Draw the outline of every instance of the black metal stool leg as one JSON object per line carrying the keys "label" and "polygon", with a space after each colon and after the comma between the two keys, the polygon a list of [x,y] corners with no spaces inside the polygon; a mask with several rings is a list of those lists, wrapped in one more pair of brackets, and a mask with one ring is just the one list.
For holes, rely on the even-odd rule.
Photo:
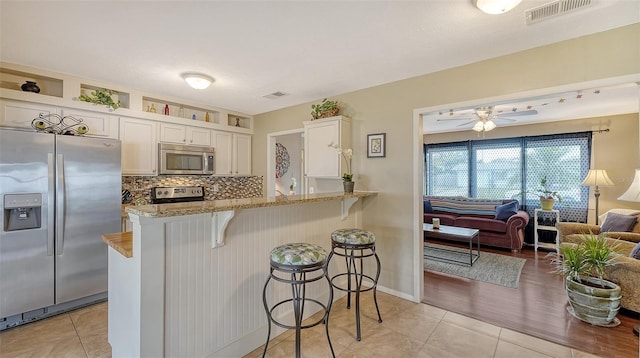
{"label": "black metal stool leg", "polygon": [[375,280],[373,283],[373,297],[378,317],[378,323],[382,323],[382,320],[380,312],[378,305],[376,291],[377,293],[377,285],[379,277],[381,273],[381,264],[378,255],[377,255],[374,250],[374,256],[376,260],[377,264],[377,271],[376,275]]}
{"label": "black metal stool leg", "polygon": [[333,286],[330,279],[328,271],[328,259],[324,267],[325,273],[325,277],[327,280],[329,287],[329,299],[328,301],[324,319],[325,329],[326,334],[329,345],[331,352],[333,358],[335,358],[335,354],[330,337],[329,330],[329,317],[331,308],[333,301]]}
{"label": "black metal stool leg", "polygon": [[[359,275],[355,264],[356,258],[355,259],[354,248],[351,251],[351,256],[354,266],[354,275],[356,282],[356,313],[355,311],[356,317],[356,340],[361,342],[361,333],[360,310],[360,295],[362,284],[364,271],[363,266],[363,260],[362,258],[359,259],[360,267],[360,271]],[[359,250],[361,251],[361,257],[362,257],[363,250]]]}
{"label": "black metal stool leg", "polygon": [[262,358],[264,358],[269,345],[271,330],[271,325],[272,321],[271,316],[266,297],[266,292],[268,284],[271,279],[271,274],[272,276],[273,269],[271,269],[268,277],[265,283],[263,290],[263,302],[265,309],[268,321],[268,333],[267,338],[262,355]]}
{"label": "black metal stool leg", "polygon": [[348,251],[346,247],[344,249],[345,253],[344,255],[345,259],[347,275],[347,303],[346,308],[350,310],[351,304],[351,291],[352,293],[351,284],[351,277],[353,261],[352,257],[348,254]]}

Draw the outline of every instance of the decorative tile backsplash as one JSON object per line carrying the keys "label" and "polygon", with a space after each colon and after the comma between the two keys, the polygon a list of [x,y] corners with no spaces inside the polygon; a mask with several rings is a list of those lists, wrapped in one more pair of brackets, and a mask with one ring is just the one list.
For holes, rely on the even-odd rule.
{"label": "decorative tile backsplash", "polygon": [[[122,189],[130,191],[133,197],[133,202],[137,199],[145,199],[148,203],[150,199],[150,188],[160,186],[205,186],[205,200],[233,199],[240,198],[254,198],[263,196],[263,176],[257,176],[230,177],[198,176],[158,176],[154,177],[144,176],[122,176]],[[214,185],[218,185],[218,191],[214,193]]]}

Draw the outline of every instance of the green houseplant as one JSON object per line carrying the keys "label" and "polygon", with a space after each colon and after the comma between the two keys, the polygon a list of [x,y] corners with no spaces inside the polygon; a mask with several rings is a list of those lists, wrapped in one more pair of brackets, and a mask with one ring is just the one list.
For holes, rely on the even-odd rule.
{"label": "green houseplant", "polygon": [[555,267],[555,272],[565,277],[565,286],[570,305],[568,309],[575,317],[591,324],[602,326],[612,326],[620,323],[615,318],[619,310],[621,295],[621,289],[617,284],[603,279],[605,267],[618,264],[617,258],[621,255],[615,251],[615,245],[610,245],[607,241],[606,233],[595,234],[591,233],[579,235],[578,243],[561,245],[558,253],[552,253],[552,263]]}
{"label": "green houseplant", "polygon": [[312,109],[311,114],[313,119],[317,119],[331,117],[337,115],[339,111],[338,102],[336,101],[327,100],[325,97],[320,104],[312,104]]}
{"label": "green houseplant", "polygon": [[549,189],[547,177],[548,176],[544,176],[540,181],[540,188],[534,191],[526,191],[526,193],[531,193],[539,195],[540,199],[541,207],[544,210],[552,210],[556,199],[560,204],[562,201],[561,195],[557,192]]}
{"label": "green houseplant", "polygon": [[115,102],[111,96],[114,94],[117,94],[117,92],[111,90],[105,89],[98,89],[87,95],[82,93],[78,98],[78,100],[93,103],[106,105],[114,110],[118,109],[121,105],[120,101]]}

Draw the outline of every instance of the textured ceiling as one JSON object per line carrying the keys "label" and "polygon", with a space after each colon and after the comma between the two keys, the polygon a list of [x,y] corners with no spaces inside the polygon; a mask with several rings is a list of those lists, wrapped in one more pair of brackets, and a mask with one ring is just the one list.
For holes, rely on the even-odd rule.
{"label": "textured ceiling", "polygon": [[[163,95],[252,114],[261,113],[473,62],[630,24],[640,22],[640,1],[618,1],[594,0],[595,6],[533,25],[525,25],[524,11],[547,2],[525,0],[511,12],[500,15],[487,15],[475,8],[469,0],[380,1],[297,1],[83,1],[0,1],[0,60],[77,76],[158,95]],[[199,91],[189,88],[181,78],[181,74],[190,71],[201,72],[214,77],[217,81],[206,90]],[[272,100],[263,96],[280,90],[288,95]]]}

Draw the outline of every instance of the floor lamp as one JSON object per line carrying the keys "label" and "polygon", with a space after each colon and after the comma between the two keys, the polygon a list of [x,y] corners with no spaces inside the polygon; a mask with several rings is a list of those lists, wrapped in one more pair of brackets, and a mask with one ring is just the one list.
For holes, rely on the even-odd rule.
{"label": "floor lamp", "polygon": [[[629,187],[618,199],[618,200],[634,202],[640,202],[640,169],[635,169],[635,175],[633,181]],[[635,334],[638,335],[640,334],[640,325],[636,325],[633,329]]]}
{"label": "floor lamp", "polygon": [[[600,193],[599,186],[613,186],[614,184],[608,176],[605,170],[590,169],[587,174],[587,175],[580,185],[587,186],[594,186],[595,188],[594,192],[595,198],[595,224],[598,225],[599,205],[599,201]],[[638,172],[635,173],[638,174]]]}

